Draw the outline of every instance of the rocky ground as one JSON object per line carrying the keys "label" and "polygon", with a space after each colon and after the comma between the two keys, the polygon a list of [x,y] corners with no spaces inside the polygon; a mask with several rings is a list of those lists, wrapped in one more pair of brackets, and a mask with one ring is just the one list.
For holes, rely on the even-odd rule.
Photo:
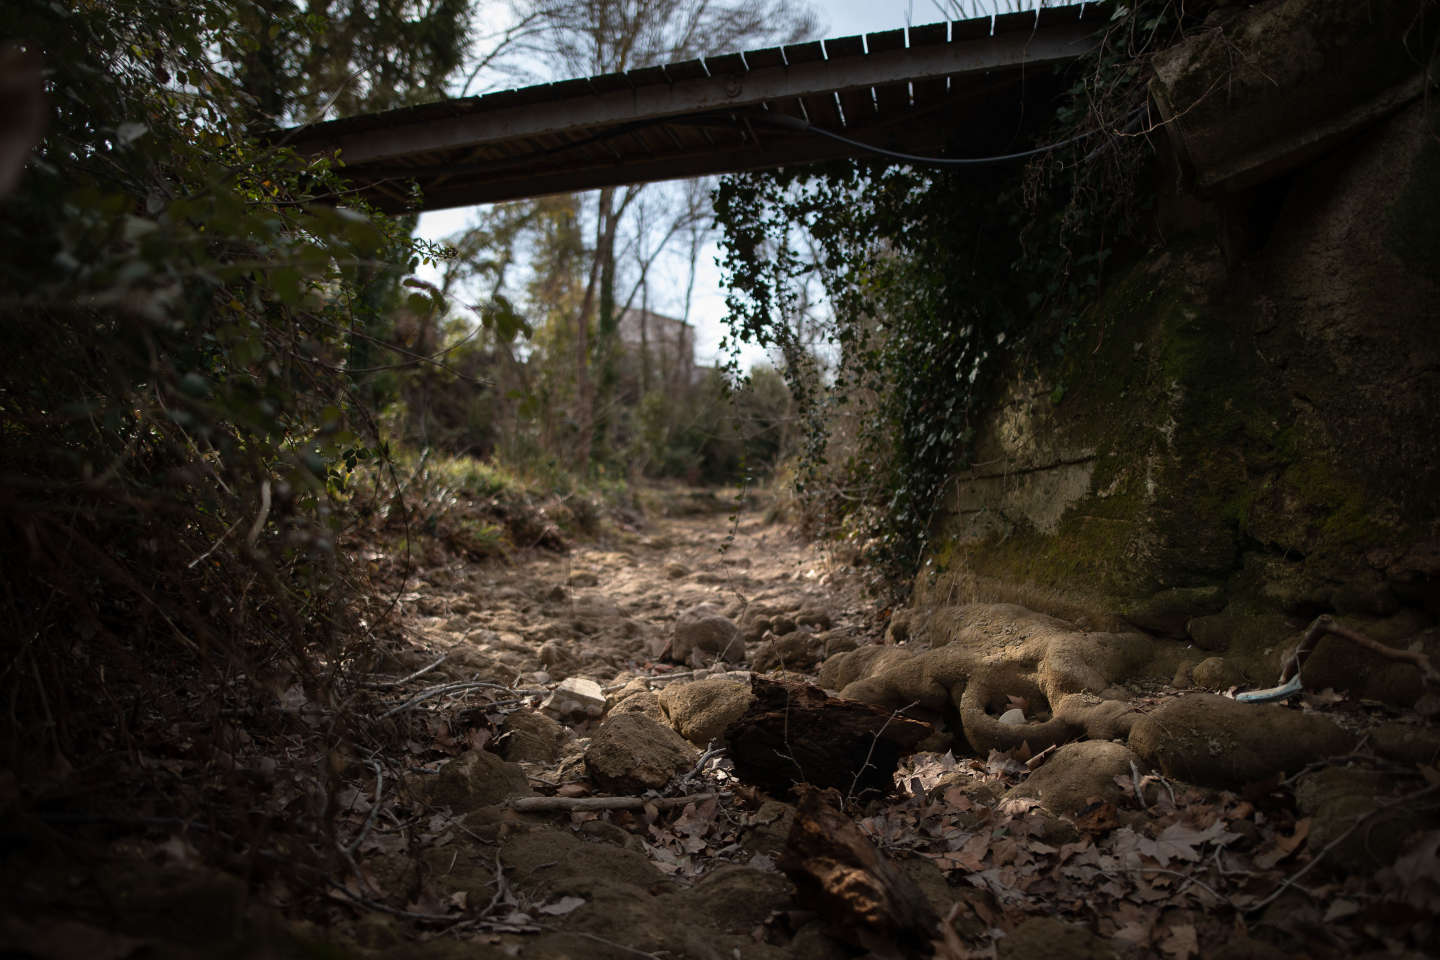
{"label": "rocky ground", "polygon": [[[1413,709],[1311,690],[1283,705],[1235,702],[1223,659],[1130,630],[1094,631],[1013,605],[974,603],[889,616],[862,592],[863,573],[753,509],[730,519],[721,497],[671,493],[668,513],[607,525],[594,540],[479,562],[431,551],[397,599],[404,636],[350,704],[379,724],[378,746],[323,760],[337,868],[312,890],[254,860],[215,870],[205,834],[163,821],[108,825],[109,856],[83,865],[41,843],[9,851],[13,902],[86,901],[63,925],[33,912],[9,913],[2,930],[14,956],[211,956],[217,938],[235,955],[749,958],[883,956],[1115,957],[1418,956],[1433,953],[1440,896],[1440,734]],[[313,784],[257,772],[256,822],[278,822],[313,793]],[[327,711],[297,686],[280,692],[299,729],[326,723]],[[768,679],[843,692],[847,704]]]}

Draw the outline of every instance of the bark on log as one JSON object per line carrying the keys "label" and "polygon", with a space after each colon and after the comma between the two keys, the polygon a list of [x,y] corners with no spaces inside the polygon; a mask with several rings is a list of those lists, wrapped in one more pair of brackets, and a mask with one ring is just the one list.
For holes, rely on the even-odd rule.
{"label": "bark on log", "polygon": [[841,808],[843,801],[838,791],[800,787],[798,808],[780,867],[796,886],[799,906],[816,911],[825,921],[832,935],[882,958],[932,957],[940,920],[926,897],[909,876],[885,859]]}
{"label": "bark on log", "polygon": [[815,687],[804,684],[777,682],[753,675],[752,688],[754,699],[747,711],[724,731],[739,778],[777,797],[789,798],[798,783],[839,790],[845,798],[867,799],[890,793],[899,759],[913,751],[917,743],[932,732],[928,725],[860,702],[831,697]]}

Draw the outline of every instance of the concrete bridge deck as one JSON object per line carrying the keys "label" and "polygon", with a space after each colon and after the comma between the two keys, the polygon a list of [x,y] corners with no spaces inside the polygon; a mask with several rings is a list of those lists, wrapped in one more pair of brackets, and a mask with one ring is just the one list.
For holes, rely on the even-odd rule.
{"label": "concrete bridge deck", "polygon": [[912,154],[987,155],[1027,146],[1017,138],[1027,121],[1043,120],[1061,89],[1060,68],[1093,47],[1095,32],[1109,19],[1109,5],[1087,3],[756,50],[554,83],[313,124],[283,132],[284,141],[309,154],[340,149],[346,175],[361,194],[385,211],[430,210],[619,185],[814,162],[865,153],[864,144]]}

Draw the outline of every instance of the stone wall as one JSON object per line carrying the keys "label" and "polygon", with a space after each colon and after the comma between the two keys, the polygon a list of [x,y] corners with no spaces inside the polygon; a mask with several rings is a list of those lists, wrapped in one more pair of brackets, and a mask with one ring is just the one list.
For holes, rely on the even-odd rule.
{"label": "stone wall", "polygon": [[1170,205],[1209,210],[1114,276],[1060,360],[1016,369],[981,430],[973,464],[956,475],[946,491],[931,553],[915,585],[917,605],[980,600],[1016,601],[1072,619],[1126,620],[1154,633],[1224,649],[1258,675],[1272,672],[1289,637],[1320,611],[1353,615],[1380,638],[1429,628],[1440,608],[1440,113],[1418,97],[1301,166],[1236,194]]}

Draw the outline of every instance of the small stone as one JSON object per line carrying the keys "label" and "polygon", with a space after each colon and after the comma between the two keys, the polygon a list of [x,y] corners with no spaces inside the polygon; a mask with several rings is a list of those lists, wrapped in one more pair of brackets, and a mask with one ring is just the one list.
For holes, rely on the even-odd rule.
{"label": "small stone", "polygon": [[1192,671],[1192,680],[1195,685],[1213,691],[1223,691],[1246,682],[1245,673],[1230,661],[1220,657],[1210,657],[1195,665]]}
{"label": "small stone", "polygon": [[784,636],[793,632],[797,629],[797,624],[795,620],[788,616],[784,615],[778,615],[771,620],[771,631],[777,636]]}
{"label": "small stone", "polygon": [[[829,610],[819,605],[810,604],[803,607],[794,617],[794,622],[800,626],[812,626],[822,630],[829,630],[833,625],[833,619]],[[775,633],[780,634],[780,630],[776,629]]]}
{"label": "small stone", "polygon": [[586,678],[571,677],[560,683],[541,706],[541,710],[559,719],[583,719],[600,717],[604,713],[606,702],[603,690],[597,682]]}
{"label": "small stone", "polygon": [[549,763],[558,758],[560,743],[564,735],[564,728],[555,720],[541,713],[529,710],[519,710],[506,717],[501,727],[504,736],[500,744],[504,758],[512,762],[527,762]]}
{"label": "small stone", "polygon": [[669,725],[670,720],[657,694],[648,690],[636,692],[614,704],[610,709],[609,716],[615,716],[634,713],[643,715],[661,724]]}
{"label": "small stone", "polygon": [[688,770],[694,764],[697,754],[693,747],[673,730],[637,713],[625,713],[607,718],[596,731],[584,755],[586,767],[592,779],[602,789],[621,794],[640,793],[664,788],[673,777]]}
{"label": "small stone", "polygon": [[538,652],[538,658],[544,666],[553,668],[558,665],[573,664],[575,659],[564,643],[551,639],[542,644]]}
{"label": "small stone", "polygon": [[676,660],[699,668],[718,658],[732,662],[743,660],[746,651],[737,625],[712,605],[701,604],[684,612],[675,624],[671,655]]}
{"label": "small stone", "polygon": [[595,573],[588,571],[581,571],[572,574],[568,579],[568,582],[571,587],[594,587],[599,585],[599,578]]}
{"label": "small stone", "polygon": [[679,563],[669,563],[665,569],[668,578],[673,580],[686,578],[691,573],[690,569],[683,564]]}
{"label": "small stone", "polygon": [[1024,712],[1018,708],[1012,708],[1000,715],[999,722],[1008,725],[1019,725],[1027,722]]}

